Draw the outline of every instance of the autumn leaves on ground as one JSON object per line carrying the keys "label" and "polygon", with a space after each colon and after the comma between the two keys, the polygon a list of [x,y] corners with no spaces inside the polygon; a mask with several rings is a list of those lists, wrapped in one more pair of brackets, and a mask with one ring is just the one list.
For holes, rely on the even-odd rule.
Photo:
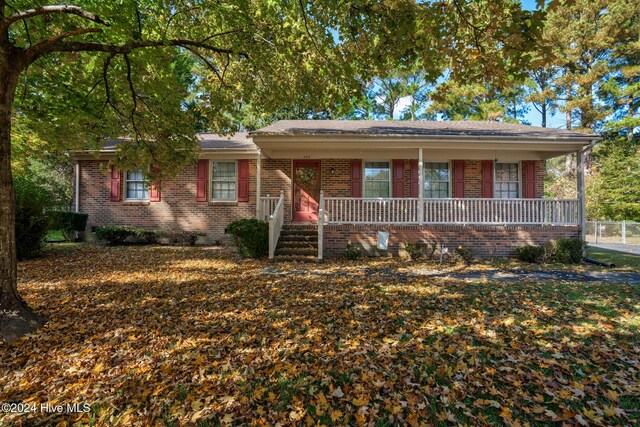
{"label": "autumn leaves on ground", "polygon": [[280,270],[308,268],[336,274],[267,274],[274,269],[268,262],[242,261],[223,251],[201,248],[133,247],[108,248],[88,245],[65,252],[58,251],[19,265],[19,290],[33,308],[51,318],[45,328],[8,346],[0,345],[1,365],[0,401],[58,405],[89,402],[91,409],[85,413],[42,413],[16,414],[0,413],[0,425],[68,423],[82,425],[271,425],[275,423],[309,425],[479,424],[540,425],[555,422],[587,425],[636,423],[640,415],[640,289],[629,285],[511,283],[466,283],[388,275],[394,261],[330,262],[317,266],[283,265]]}

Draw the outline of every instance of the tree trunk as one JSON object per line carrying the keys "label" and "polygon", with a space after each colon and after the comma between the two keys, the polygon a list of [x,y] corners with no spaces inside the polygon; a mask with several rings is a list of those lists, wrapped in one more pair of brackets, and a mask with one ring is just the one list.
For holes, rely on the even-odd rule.
{"label": "tree trunk", "polygon": [[10,342],[19,337],[34,330],[44,324],[45,319],[30,310],[17,292],[17,270],[15,228],[15,197],[12,178],[11,165],[11,123],[12,107],[22,65],[17,57],[16,52],[10,45],[6,44],[0,48],[0,334],[5,341]]}
{"label": "tree trunk", "polygon": [[546,98],[545,100],[541,105],[541,114],[542,118],[541,125],[544,129],[545,128],[547,127],[547,107]]}

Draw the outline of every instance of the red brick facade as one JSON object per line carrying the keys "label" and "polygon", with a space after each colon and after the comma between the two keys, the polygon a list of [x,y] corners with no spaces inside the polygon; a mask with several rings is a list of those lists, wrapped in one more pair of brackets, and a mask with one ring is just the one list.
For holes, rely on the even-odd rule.
{"label": "red brick facade", "polygon": [[[516,247],[525,244],[542,244],[552,239],[565,238],[580,238],[580,230],[578,226],[468,226],[446,225],[375,226],[371,225],[324,225],[324,250],[325,256],[339,256],[344,254],[345,247],[348,242],[360,246],[370,255],[398,255],[403,251],[405,244],[409,242],[436,243],[441,247],[447,247],[451,252],[460,245],[471,250],[474,256],[482,258],[504,257],[513,255]],[[383,252],[376,250],[378,231],[389,232],[388,250]]]}
{"label": "red brick facade", "polygon": [[[196,231],[204,234],[203,242],[210,243],[226,240],[225,229],[228,223],[239,218],[256,216],[256,183],[257,163],[255,159],[249,159],[249,202],[198,202],[196,196],[197,177],[195,165],[182,171],[175,179],[161,181],[160,202],[142,202],[110,201],[111,178],[105,162],[93,160],[80,160],[80,193],[79,210],[89,214],[89,227],[108,225],[129,225],[155,229]],[[508,227],[409,226],[392,228],[391,253],[398,249],[403,242],[421,240],[434,240],[453,245],[462,243],[477,247],[481,254],[490,255],[492,251],[499,255],[511,254],[514,245],[529,241],[535,242],[561,236],[579,236],[575,228],[549,227]],[[277,196],[282,189],[285,193],[285,221],[291,221],[292,215],[291,195],[292,159],[262,159],[261,196]],[[326,197],[351,197],[350,159],[322,159],[321,164],[321,187]],[[326,250],[328,254],[341,252],[348,240],[370,241],[379,229],[389,229],[382,226],[370,228],[343,226],[326,226]],[[482,179],[481,162],[476,160],[465,160],[464,197],[482,197]],[[536,161],[536,197],[544,197],[544,161]],[[404,197],[411,197],[411,160],[404,160]],[[123,178],[121,180],[121,195],[125,194]]]}

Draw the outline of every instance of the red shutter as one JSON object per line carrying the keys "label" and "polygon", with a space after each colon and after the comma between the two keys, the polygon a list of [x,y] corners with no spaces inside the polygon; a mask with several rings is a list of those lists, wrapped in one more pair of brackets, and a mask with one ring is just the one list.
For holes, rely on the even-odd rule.
{"label": "red shutter", "polygon": [[411,160],[411,198],[419,198],[419,193],[418,189],[419,187],[419,175],[418,160]]}
{"label": "red shutter", "polygon": [[111,182],[110,197],[110,201],[117,202],[121,201],[121,175],[120,171],[116,170],[113,165],[111,168]]}
{"label": "red shutter", "polygon": [[[155,180],[150,182],[149,193],[149,201],[152,202],[160,202],[161,200],[160,185],[160,180]],[[157,173],[159,172],[159,168],[151,166],[151,170],[152,172]]]}
{"label": "red shutter", "polygon": [[351,197],[362,197],[362,160],[351,160],[351,174],[350,178],[351,184]]}
{"label": "red shutter", "polygon": [[393,197],[400,198],[404,197],[404,160],[393,160]]}
{"label": "red shutter", "polygon": [[482,198],[493,198],[493,185],[494,187],[493,178],[493,160],[482,160]]}
{"label": "red shutter", "polygon": [[535,161],[522,161],[523,169],[524,186],[523,184],[524,191],[524,198],[536,198],[535,191],[536,184],[535,173]]}
{"label": "red shutter", "polygon": [[465,188],[464,184],[465,176],[465,160],[453,160],[454,175],[454,179],[453,192],[455,198],[465,198]]}
{"label": "red shutter", "polygon": [[238,202],[249,202],[249,160],[238,160]]}
{"label": "red shutter", "polygon": [[208,178],[209,160],[198,160],[197,165],[197,202],[205,202],[208,200],[207,193],[207,184]]}

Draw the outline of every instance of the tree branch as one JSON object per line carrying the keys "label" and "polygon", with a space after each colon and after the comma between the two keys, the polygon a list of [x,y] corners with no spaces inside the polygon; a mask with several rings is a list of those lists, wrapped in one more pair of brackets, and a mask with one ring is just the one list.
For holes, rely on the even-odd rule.
{"label": "tree branch", "polygon": [[69,5],[50,5],[19,12],[17,12],[6,17],[0,24],[0,30],[6,30],[9,26],[18,21],[29,19],[33,17],[48,14],[53,14],[58,13],[75,15],[102,25],[109,26],[109,24],[97,15],[81,8],[81,7]]}
{"label": "tree branch", "polygon": [[244,52],[238,52],[231,49],[220,48],[206,43],[184,39],[170,39],[168,40],[134,40],[118,45],[104,43],[75,41],[65,41],[59,40],[53,43],[46,43],[37,51],[34,46],[31,57],[34,60],[45,54],[56,52],[104,52],[114,54],[128,54],[137,49],[153,47],[167,47],[174,46],[186,48],[191,47],[196,47],[218,53],[239,55],[248,58],[248,54]]}
{"label": "tree branch", "polygon": [[103,32],[98,28],[86,28],[84,29],[78,29],[65,32],[51,37],[45,40],[39,42],[28,49],[27,48],[26,55],[30,60],[32,56],[36,57],[40,56],[39,52],[45,51],[51,46],[65,39],[66,38],[84,34]]}

